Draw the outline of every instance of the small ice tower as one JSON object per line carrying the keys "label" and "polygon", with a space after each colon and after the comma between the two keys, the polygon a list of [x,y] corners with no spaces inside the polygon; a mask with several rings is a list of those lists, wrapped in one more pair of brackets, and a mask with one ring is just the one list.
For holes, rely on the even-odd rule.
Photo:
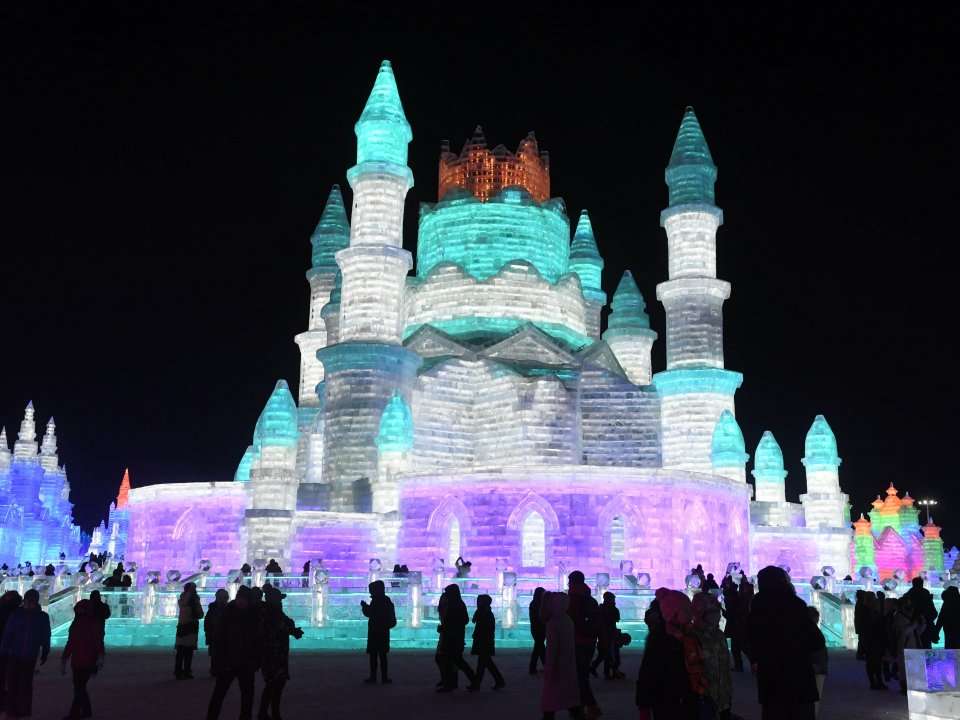
{"label": "small ice tower", "polygon": [[630,271],[624,272],[613,298],[611,315],[608,320],[608,328],[603,334],[603,340],[608,344],[630,380],[637,385],[649,385],[651,381],[651,352],[652,346],[657,337],[657,333],[651,329],[643,297]]}
{"label": "small ice tower", "polygon": [[745,465],[750,456],[745,452],[745,441],[741,430],[732,413],[728,410],[724,410],[717,421],[714,431],[712,442],[711,459],[714,473],[740,482],[746,482],[746,474]]}
{"label": "small ice tower", "polygon": [[835,435],[823,415],[817,414],[805,438],[805,454],[802,462],[805,468],[807,491],[800,499],[804,509],[805,525],[809,527],[848,528],[850,523],[849,514],[849,497],[840,490],[838,471],[841,460],[838,454]]}
{"label": "small ice tower", "polygon": [[601,311],[607,301],[607,297],[601,286],[601,278],[604,262],[599,253],[588,211],[584,209],[581,213],[570,248],[570,260],[569,269],[579,277],[586,304],[586,320],[587,334],[596,341],[600,338]]}

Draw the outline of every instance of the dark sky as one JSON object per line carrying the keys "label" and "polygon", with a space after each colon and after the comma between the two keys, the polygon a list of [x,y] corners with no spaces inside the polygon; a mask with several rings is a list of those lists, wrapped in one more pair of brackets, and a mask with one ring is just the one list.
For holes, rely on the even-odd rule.
{"label": "dark sky", "polygon": [[788,499],[803,491],[802,441],[815,413],[824,413],[835,430],[843,459],[841,481],[858,513],[892,481],[915,497],[934,496],[947,539],[960,542],[960,497],[956,475],[957,372],[951,351],[958,280],[950,258],[957,240],[958,138],[956,128],[956,12],[824,13],[794,10],[659,11],[505,6],[466,4],[393,17],[331,3],[318,11],[283,2],[282,10],[232,4],[220,14],[145,8],[95,13],[27,5],[0,18],[0,123],[2,198],[0,421],[15,432],[26,400],[33,399],[42,421],[54,414],[80,523],[90,527],[105,511],[127,465],[135,484],[231,478],[261,407],[277,378],[298,383],[298,351],[291,338],[306,327],[309,238],[331,184],[342,183],[355,155],[353,128],[382,58],[391,58],[414,137],[409,160],[417,182],[407,199],[406,247],[414,251],[418,202],[435,200],[439,143],[447,137],[457,149],[480,122],[490,142],[514,147],[531,128],[551,155],[553,191],[564,198],[571,218],[588,207],[606,263],[604,282],[610,292],[625,267],[634,271],[658,333],[653,366],[664,368],[663,314],[654,286],[666,277],[666,240],[657,218],[668,197],[662,176],[685,105],[695,106],[719,170],[717,199],[727,219],[719,234],[719,275],[734,285],[725,309],[727,366],[745,373],[736,411],[751,454],[763,430],[773,430],[788,460]]}

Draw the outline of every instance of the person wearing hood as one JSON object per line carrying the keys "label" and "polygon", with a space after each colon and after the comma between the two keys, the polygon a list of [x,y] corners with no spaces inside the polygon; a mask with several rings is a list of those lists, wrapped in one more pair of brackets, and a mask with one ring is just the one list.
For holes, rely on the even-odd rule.
{"label": "person wearing hood", "polygon": [[213,644],[218,633],[220,624],[222,623],[223,613],[229,601],[229,595],[226,589],[221,588],[216,591],[214,600],[208,605],[203,624],[204,634],[210,660],[210,675],[214,676],[213,659],[214,652]]}
{"label": "person wearing hood", "polygon": [[178,615],[175,644],[176,650],[174,675],[176,679],[192,679],[192,658],[198,644],[199,634],[199,622],[204,616],[203,608],[196,590],[196,583],[189,582],[184,585],[183,591],[178,598]]}
{"label": "person wearing hood", "polygon": [[567,710],[573,718],[583,718],[577,674],[574,624],[568,614],[569,597],[565,593],[545,591],[542,595],[540,610],[540,617],[545,629],[545,650],[543,683],[541,695],[541,706],[544,720],[553,720],[556,712]]}
{"label": "person wearing hood", "polygon": [[825,645],[824,637],[809,616],[804,602],[796,595],[787,573],[781,568],[768,565],[757,574],[758,591],[752,602],[747,622],[747,648],[756,674],[759,700],[763,720],[812,720],[819,697],[811,655]]}
{"label": "person wearing hood", "polygon": [[943,604],[935,625],[937,635],[943,630],[944,636],[944,649],[960,649],[960,589],[955,585],[947,588],[942,592],[941,597]]}
{"label": "person wearing hood", "polygon": [[291,636],[299,640],[303,635],[303,631],[283,612],[282,600],[287,596],[268,582],[264,587],[265,604],[261,611],[262,624],[263,656],[261,670],[265,685],[261,697],[258,716],[258,720],[270,720],[272,714],[273,720],[280,720],[279,708],[283,690],[290,677],[289,668],[289,640]]}
{"label": "person wearing hood", "polygon": [[207,711],[207,720],[218,720],[223,701],[234,679],[238,681],[241,699],[240,718],[247,720],[252,716],[255,674],[261,663],[263,650],[261,618],[262,614],[259,607],[255,606],[253,593],[249,587],[241,585],[234,600],[228,603],[223,612],[223,617],[214,637],[212,661],[216,682]]}
{"label": "person wearing hood", "polygon": [[472,619],[475,626],[473,634],[471,653],[478,657],[475,678],[468,690],[476,690],[480,689],[484,673],[488,668],[495,681],[493,689],[498,690],[506,686],[503,677],[493,660],[495,652],[495,633],[496,621],[491,608],[492,604],[491,595],[481,594],[477,597],[477,608]]}
{"label": "person wearing hood", "polygon": [[725,637],[718,625],[723,612],[718,601],[712,593],[702,592],[695,594],[692,602],[693,620],[693,631],[699,642],[702,657],[706,691],[705,695],[719,720],[728,720],[731,714],[732,696],[731,662]]}
{"label": "person wearing hood", "polygon": [[644,617],[649,629],[636,685],[636,699],[640,720],[698,720],[706,685],[699,645],[692,626],[692,607],[689,598],[683,593],[662,587],[655,592],[655,598]]}
{"label": "person wearing hood", "polygon": [[382,684],[390,684],[387,655],[390,649],[390,632],[397,624],[395,609],[391,599],[386,595],[384,582],[377,580],[369,584],[368,588],[371,598],[370,604],[361,600],[361,611],[368,619],[366,652],[369,656],[370,676],[364,681],[370,685],[377,682],[378,661]]}
{"label": "person wearing hood", "polygon": [[61,673],[65,674],[68,659],[71,665],[74,693],[72,704],[67,718],[88,718],[92,716],[91,702],[87,689],[88,682],[102,664],[104,653],[104,644],[100,620],[91,600],[81,600],[74,607],[75,617],[69,628],[68,637],[61,659]]}
{"label": "person wearing hood", "polygon": [[569,600],[568,613],[574,624],[578,683],[581,695],[581,701],[586,717],[591,718],[598,717],[601,713],[590,683],[590,667],[597,643],[599,620],[599,606],[595,599],[591,597],[590,588],[586,585],[584,574],[580,571],[572,571],[568,577]]}
{"label": "person wearing hood", "polygon": [[463,657],[465,642],[466,626],[469,622],[469,616],[461,595],[459,585],[451,584],[444,589],[443,595],[445,599],[440,631],[442,640],[443,686],[438,688],[438,692],[450,692],[457,688],[458,670],[463,672],[470,684],[475,683],[475,677],[472,669]]}

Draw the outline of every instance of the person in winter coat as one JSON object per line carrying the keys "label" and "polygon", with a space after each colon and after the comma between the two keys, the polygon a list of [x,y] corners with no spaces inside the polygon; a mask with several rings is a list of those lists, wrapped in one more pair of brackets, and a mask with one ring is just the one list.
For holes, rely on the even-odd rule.
{"label": "person in winter coat", "polygon": [[886,635],[886,622],[883,612],[884,601],[872,593],[868,593],[863,601],[860,619],[860,627],[858,631],[858,646],[863,652],[870,689],[877,690],[886,689],[882,673],[882,663],[884,651],[888,643]]}
{"label": "person in winter coat", "polygon": [[101,594],[97,589],[90,593],[89,603],[90,601],[90,609],[99,626],[101,635],[101,639],[105,639],[105,628],[106,622],[111,616],[111,611],[110,607],[107,603],[103,602]]}
{"label": "person in winter coat", "polygon": [[732,684],[729,654],[725,637],[719,626],[722,611],[719,602],[712,593],[701,592],[694,595],[692,602],[693,616],[693,630],[699,642],[703,663],[706,691],[705,695],[719,720],[729,720],[732,704]]}
{"label": "person in winter coat", "polygon": [[[4,593],[0,598],[0,638],[2,638],[7,622],[14,611],[20,606],[22,599],[18,592],[10,590]],[[0,653],[0,713],[5,709],[5,696],[6,692],[5,681],[6,657]]]}
{"label": "person in winter coat", "polygon": [[726,619],[724,634],[730,641],[730,653],[732,657],[734,672],[743,672],[743,660],[741,643],[743,626],[745,622],[745,613],[742,608],[738,586],[733,582],[732,577],[728,575],[724,578],[722,591],[724,606],[723,614]]}
{"label": "person in winter coat", "polygon": [[279,708],[283,690],[290,676],[289,669],[289,637],[300,639],[304,633],[282,610],[282,600],[287,596],[268,582],[264,587],[265,604],[261,611],[262,621],[263,656],[261,670],[265,684],[261,697],[258,716],[259,720],[270,720],[271,713],[273,720],[280,720]]}
{"label": "person in winter coat", "polygon": [[685,644],[689,645],[692,634],[690,600],[682,593],[660,587],[644,618],[648,628],[648,634],[636,685],[636,700],[640,720],[698,720],[700,697],[693,689],[687,661]]}
{"label": "person in winter coat", "polygon": [[938,634],[943,630],[944,636],[944,649],[960,649],[960,590],[955,585],[943,590],[941,597],[943,604],[935,625],[935,629]]}
{"label": "person in winter coat", "polygon": [[568,577],[568,585],[569,599],[568,614],[574,622],[578,685],[581,695],[581,702],[586,718],[598,717],[601,713],[590,683],[590,665],[596,646],[599,621],[599,608],[596,600],[591,597],[589,588],[581,571],[572,571]]}
{"label": "person in winter coat", "polygon": [[457,688],[458,669],[463,672],[470,684],[474,683],[475,679],[473,671],[463,658],[463,652],[465,645],[465,629],[470,620],[465,604],[462,600],[459,585],[451,584],[444,589],[445,605],[441,620],[442,652],[444,683],[438,692],[449,692]]}
{"label": "person in winter coat", "polygon": [[905,649],[921,649],[924,643],[923,638],[923,633],[926,626],[926,619],[914,609],[908,591],[898,600],[890,622],[890,629],[896,658],[901,695],[906,695],[907,689],[907,680],[905,666]]}
{"label": "person in winter coat", "polygon": [[50,650],[51,631],[49,617],[39,606],[39,592],[31,588],[24,593],[23,604],[12,613],[6,624],[0,646],[0,653],[5,659],[5,709],[9,718],[29,717],[32,712],[32,697],[34,673],[38,658],[41,665],[45,664]]}
{"label": "person in winter coat", "polygon": [[390,631],[397,623],[394,605],[385,592],[385,584],[378,580],[369,584],[368,589],[370,593],[371,600],[369,604],[365,601],[361,601],[361,611],[368,619],[366,652],[369,656],[370,674],[365,682],[371,684],[376,683],[377,679],[378,661],[382,684],[390,684],[387,655],[390,649]]}
{"label": "person in winter coat", "polygon": [[543,683],[541,697],[541,706],[544,720],[553,720],[556,712],[567,710],[573,718],[583,718],[577,674],[574,624],[568,614],[568,595],[564,593],[544,592],[541,601],[540,618],[545,628],[545,651]]}
{"label": "person in winter coat", "polygon": [[531,675],[537,674],[537,664],[545,662],[545,641],[546,627],[540,618],[541,612],[542,600],[546,590],[542,587],[537,587],[534,591],[533,597],[529,605],[529,614],[530,632],[534,643],[530,658],[529,671]]}
{"label": "person in winter coat", "polygon": [[244,720],[251,718],[254,692],[254,676],[261,663],[263,647],[260,618],[261,614],[260,608],[255,606],[251,588],[242,585],[238,589],[236,598],[226,606],[214,640],[213,649],[213,664],[216,683],[208,707],[207,720],[218,720],[223,701],[234,679],[238,681],[241,698],[241,708],[240,717]]}
{"label": "person in winter coat", "polygon": [[477,608],[472,619],[475,626],[473,634],[473,640],[471,654],[478,657],[475,679],[467,689],[476,691],[480,688],[485,672],[488,668],[495,681],[494,690],[499,690],[506,686],[503,677],[493,660],[495,652],[495,633],[496,621],[491,608],[492,604],[491,595],[482,594],[477,596]]}
{"label": "person in winter coat", "polygon": [[89,600],[81,600],[74,608],[75,617],[69,629],[68,637],[61,660],[61,673],[65,675],[67,662],[69,659],[72,672],[74,695],[68,718],[88,718],[92,716],[91,702],[87,689],[88,682],[101,665],[104,654],[104,644],[100,621],[93,603]]}
{"label": "person in winter coat", "polygon": [[788,575],[780,567],[768,566],[758,573],[758,593],[753,599],[747,622],[747,634],[748,651],[756,673],[759,699],[763,720],[811,720],[814,716],[814,704],[819,698],[813,666],[810,661],[811,655],[824,645],[824,638],[807,613],[806,604],[796,596]]}
{"label": "person in winter coat", "polygon": [[214,676],[213,661],[214,652],[213,646],[219,631],[219,627],[222,622],[223,613],[229,601],[229,593],[223,588],[217,590],[214,601],[209,604],[203,621],[204,634],[210,660],[210,674]]}
{"label": "person in winter coat", "polygon": [[196,586],[194,582],[189,582],[184,585],[183,591],[178,598],[178,618],[176,632],[175,646],[176,650],[174,675],[176,679],[192,679],[192,658],[198,644],[199,634],[199,622],[204,616],[203,608],[196,590]]}
{"label": "person in winter coat", "polygon": [[620,612],[616,605],[615,594],[606,591],[603,596],[603,601],[599,607],[599,614],[597,655],[590,666],[591,674],[595,676],[597,667],[602,663],[606,679],[620,679],[625,676],[619,670],[620,661],[619,642],[619,630],[617,626],[620,620]]}
{"label": "person in winter coat", "polygon": [[930,649],[933,642],[937,641],[935,626],[937,618],[937,613],[933,599],[932,594],[924,588],[924,580],[920,577],[915,577],[912,581],[912,587],[901,597],[909,599],[915,615],[914,621],[923,620],[921,631],[921,648]]}

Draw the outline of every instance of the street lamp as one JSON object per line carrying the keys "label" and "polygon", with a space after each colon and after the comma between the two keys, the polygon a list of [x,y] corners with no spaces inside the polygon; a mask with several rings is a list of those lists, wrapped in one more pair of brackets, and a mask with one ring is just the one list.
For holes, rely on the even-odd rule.
{"label": "street lamp", "polygon": [[922,506],[926,509],[927,523],[928,525],[930,522],[930,508],[938,504],[937,500],[927,498],[929,499],[922,499],[918,501],[918,505]]}

